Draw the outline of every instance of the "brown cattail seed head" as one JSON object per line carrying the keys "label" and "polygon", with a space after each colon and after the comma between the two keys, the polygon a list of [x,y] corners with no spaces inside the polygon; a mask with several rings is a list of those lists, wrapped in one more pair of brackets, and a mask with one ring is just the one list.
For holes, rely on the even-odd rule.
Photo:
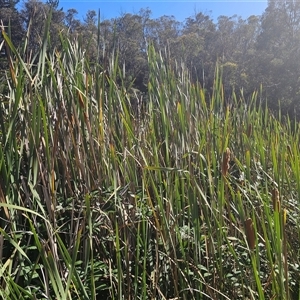
{"label": "brown cattail seed head", "polygon": [[274,211],[275,211],[279,212],[280,210],[280,203],[279,192],[277,188],[274,188],[272,191],[272,197],[273,207]]}
{"label": "brown cattail seed head", "polygon": [[223,153],[222,166],[222,174],[223,176],[227,176],[228,175],[228,171],[230,167],[230,164],[231,152],[229,148],[226,148],[225,152]]}
{"label": "brown cattail seed head", "polygon": [[252,133],[252,124],[249,124],[247,130],[247,136],[250,137]]}
{"label": "brown cattail seed head", "polygon": [[253,223],[251,218],[248,218],[245,222],[245,229],[247,240],[248,245],[250,250],[254,250],[255,246],[255,233]]}

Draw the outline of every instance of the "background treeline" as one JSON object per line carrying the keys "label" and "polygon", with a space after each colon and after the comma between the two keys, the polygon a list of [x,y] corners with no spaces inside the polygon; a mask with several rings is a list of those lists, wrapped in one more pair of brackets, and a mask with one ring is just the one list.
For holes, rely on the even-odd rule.
{"label": "background treeline", "polygon": [[[29,59],[34,56],[41,43],[47,16],[52,9],[52,20],[50,34],[52,48],[60,50],[61,46],[59,34],[66,35],[78,39],[83,39],[86,46],[86,53],[90,61],[99,62],[105,67],[107,63],[107,57],[114,49],[118,51],[119,62],[125,71],[128,84],[134,81],[134,87],[147,95],[148,67],[146,51],[149,43],[153,44],[157,50],[163,50],[166,55],[166,61],[171,64],[183,63],[190,69],[192,82],[199,81],[204,89],[210,94],[213,81],[216,62],[222,67],[225,98],[229,100],[234,90],[237,94],[242,93],[247,98],[254,90],[258,90],[262,86],[263,93],[262,98],[267,100],[270,108],[277,111],[279,103],[283,113],[300,116],[300,108],[298,102],[300,90],[300,1],[285,1],[269,0],[267,10],[260,16],[250,16],[247,20],[235,15],[231,17],[225,16],[219,16],[215,22],[209,14],[199,12],[181,22],[177,21],[174,16],[151,17],[151,9],[142,9],[137,14],[125,13],[116,18],[101,20],[98,25],[98,12],[92,10],[88,11],[85,17],[81,21],[76,9],[63,10],[58,0],[49,0],[45,2],[38,0],[27,0],[21,5],[17,5],[20,0],[0,0],[0,18],[6,27],[10,24],[10,34],[15,46],[27,44],[25,56]],[[4,49],[0,56],[0,69],[7,68]]]}

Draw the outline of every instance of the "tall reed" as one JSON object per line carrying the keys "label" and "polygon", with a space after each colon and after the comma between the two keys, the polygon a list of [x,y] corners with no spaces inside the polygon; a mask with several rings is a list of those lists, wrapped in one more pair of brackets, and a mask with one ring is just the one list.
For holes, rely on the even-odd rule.
{"label": "tall reed", "polygon": [[0,151],[1,263],[0,267],[1,281],[0,295],[4,299],[266,299],[300,299],[299,292],[299,200],[300,194],[299,145],[299,125],[292,129],[290,120],[280,121],[262,104],[256,91],[250,100],[233,94],[230,100],[224,98],[220,68],[216,68],[216,78],[210,94],[202,89],[199,83],[191,81],[188,71],[183,64],[169,62],[164,53],[156,52],[152,46],[148,48],[149,76],[147,100],[123,80],[124,72],[119,68],[117,51],[113,52],[107,69],[90,64],[80,43],[61,35],[61,50],[47,51],[47,27],[40,51],[32,61],[26,61],[23,56],[12,44],[2,28],[5,44],[10,50],[8,57],[11,64],[1,81],[0,106]]}

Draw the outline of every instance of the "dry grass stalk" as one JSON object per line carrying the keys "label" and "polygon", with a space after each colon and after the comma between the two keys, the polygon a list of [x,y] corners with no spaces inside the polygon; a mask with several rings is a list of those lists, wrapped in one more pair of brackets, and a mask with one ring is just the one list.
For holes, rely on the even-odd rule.
{"label": "dry grass stalk", "polygon": [[283,224],[285,227],[287,220],[287,209],[283,209]]}
{"label": "dry grass stalk", "polygon": [[293,154],[293,153],[290,145],[288,143],[287,148],[288,153],[292,158]]}

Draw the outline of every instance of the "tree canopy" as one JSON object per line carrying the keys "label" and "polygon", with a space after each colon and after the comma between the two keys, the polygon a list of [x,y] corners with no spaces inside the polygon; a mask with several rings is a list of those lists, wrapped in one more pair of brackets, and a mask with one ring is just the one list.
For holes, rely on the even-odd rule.
{"label": "tree canopy", "polygon": [[[242,90],[246,97],[262,85],[263,95],[268,101],[269,105],[276,109],[279,102],[285,112],[300,114],[300,107],[298,103],[300,92],[300,79],[299,75],[300,65],[300,1],[287,1],[269,0],[265,12],[260,16],[251,16],[246,20],[237,15],[231,16],[221,16],[215,21],[207,14],[199,12],[180,23],[174,16],[162,16],[158,18],[151,18],[151,10],[145,8],[134,14],[130,13],[124,13],[112,19],[98,20],[98,13],[93,10],[88,11],[83,20],[78,19],[76,9],[64,11],[57,0],[49,0],[45,2],[38,0],[26,0],[19,11],[16,7],[18,0],[0,0],[0,19],[11,36],[13,42],[18,48],[27,37],[27,55],[32,55],[38,51],[47,16],[52,12],[51,31],[51,46],[53,50],[61,48],[59,35],[67,35],[84,40],[86,51],[92,61],[99,63],[105,67],[105,56],[114,49],[118,53],[119,61],[126,72],[128,82],[134,81],[134,87],[143,92],[147,92],[147,80],[148,68],[146,56],[147,47],[151,42],[157,50],[164,52],[169,63],[184,63],[189,69],[193,80],[198,81],[209,91],[213,83],[215,66],[217,62],[222,70],[225,96],[229,99],[233,90],[237,93]],[[8,67],[3,63],[4,47],[0,53],[2,58],[1,69]]]}

